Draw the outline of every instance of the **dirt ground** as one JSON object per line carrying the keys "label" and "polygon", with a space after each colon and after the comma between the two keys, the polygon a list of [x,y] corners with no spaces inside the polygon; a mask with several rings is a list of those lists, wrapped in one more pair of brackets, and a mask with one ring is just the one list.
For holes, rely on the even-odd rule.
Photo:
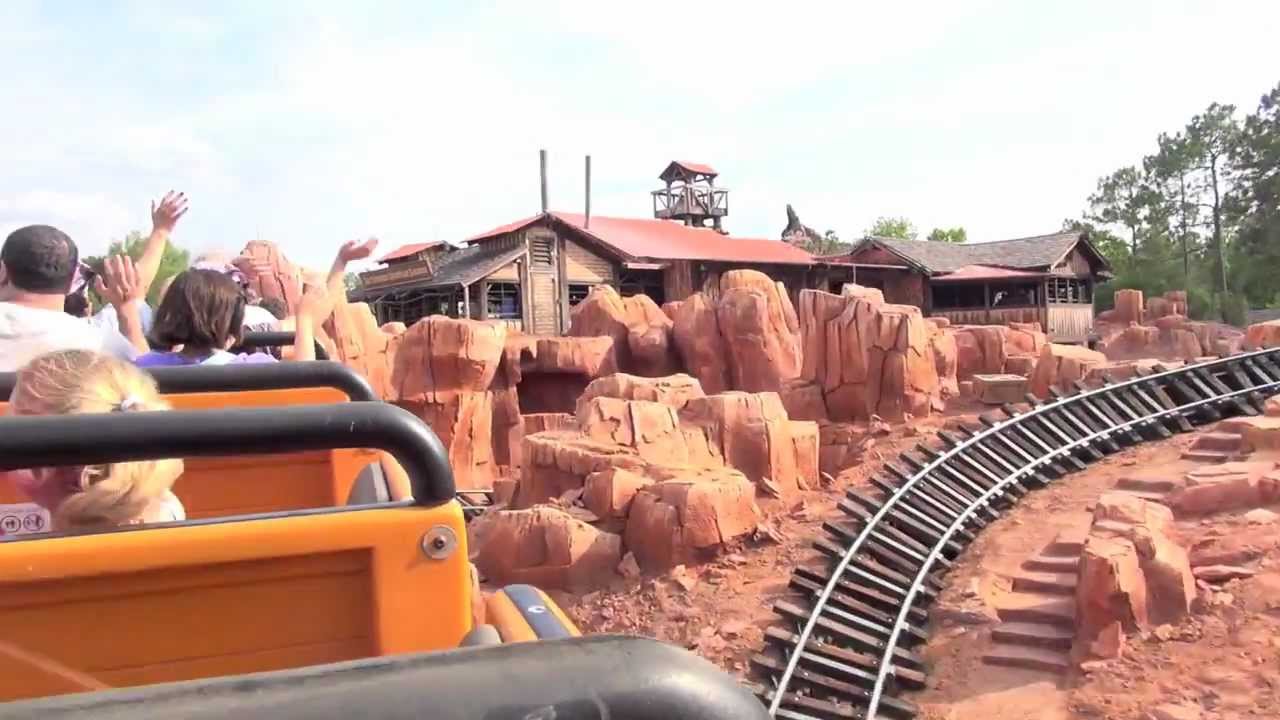
{"label": "dirt ground", "polygon": [[[1176,625],[1154,628],[1131,640],[1123,658],[1070,676],[987,666],[980,660],[990,641],[985,627],[935,626],[929,643],[921,651],[929,661],[928,688],[912,697],[925,720],[1166,720],[1280,717],[1280,524],[1251,525],[1236,513],[1177,523],[1182,539],[1189,547],[1248,551],[1258,572],[1254,577],[1204,589],[1192,614]],[[795,596],[787,587],[791,569],[800,564],[822,564],[810,542],[822,534],[821,522],[837,515],[836,505],[848,487],[861,485],[887,461],[946,423],[972,419],[973,408],[895,428],[868,451],[865,463],[841,473],[834,484],[806,492],[788,504],[765,500],[766,530],[707,564],[626,582],[580,597],[558,596],[585,633],[643,634],[692,649],[732,673],[745,678],[750,656],[760,648],[764,630],[778,620],[771,607],[777,600]],[[993,601],[1009,589],[1009,578],[1025,558],[1038,552],[1062,530],[1087,526],[1093,501],[1125,475],[1180,475],[1195,465],[1178,457],[1194,438],[1188,434],[1122,451],[1031,495],[984,531],[955,566],[939,604],[958,603],[963,596]],[[1280,460],[1279,454],[1251,458]]]}

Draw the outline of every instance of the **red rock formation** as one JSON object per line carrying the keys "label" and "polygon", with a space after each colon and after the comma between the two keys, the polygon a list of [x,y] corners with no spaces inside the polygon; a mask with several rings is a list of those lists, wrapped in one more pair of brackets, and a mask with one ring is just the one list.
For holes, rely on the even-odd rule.
{"label": "red rock formation", "polygon": [[1005,373],[1027,377],[1031,375],[1038,360],[1038,356],[1024,355],[1015,355],[1007,358],[1005,362]]}
{"label": "red rock formation", "polygon": [[813,424],[790,420],[777,394],[729,392],[690,400],[680,415],[690,442],[689,462],[705,466],[726,464],[739,470],[766,493],[787,495],[797,490],[801,482],[816,483],[816,474],[802,479],[795,449],[795,426]]}
{"label": "red rock formation", "polygon": [[716,310],[718,323],[727,353],[730,382],[734,389],[749,392],[780,391],[785,382],[799,377],[801,364],[799,326],[794,307],[783,286],[762,273],[752,270],[734,270],[722,274],[720,281],[720,294]]}
{"label": "red rock formation", "polygon": [[[251,287],[261,299],[275,299],[284,302],[290,315],[295,314],[302,295],[302,273],[300,268],[288,260],[276,245],[269,241],[255,240],[249,242],[233,262],[249,281]],[[259,268],[263,268],[264,272],[259,272]]]}
{"label": "red rock formation", "polygon": [[640,400],[665,404],[677,410],[682,409],[690,399],[706,396],[699,381],[689,375],[681,374],[658,378],[649,378],[621,373],[616,373],[597,378],[588,385],[577,401],[578,411],[595,397],[608,397],[626,400]]}
{"label": "red rock formation", "polygon": [[1274,320],[1252,324],[1247,327],[1245,335],[1244,349],[1253,350],[1280,346],[1280,320]]}
{"label": "red rock formation", "polygon": [[391,394],[391,377],[395,362],[395,353],[400,344],[399,336],[403,334],[390,335],[379,328],[371,311],[366,303],[352,303],[339,302],[334,308],[334,313],[323,328],[333,340],[335,354],[330,358],[341,362],[364,376],[380,398],[387,399]]}
{"label": "red rock formation", "polygon": [[582,489],[589,475],[612,467],[643,472],[646,465],[634,448],[589,439],[575,432],[549,432],[527,435],[522,440],[520,453],[522,460],[520,480],[511,506],[518,508],[527,508],[556,498],[569,491]]}
{"label": "red rock formation", "polygon": [[597,285],[592,288],[587,298],[571,310],[571,325],[567,334],[572,337],[612,337],[618,370],[639,375],[658,377],[677,373],[680,365],[671,339],[672,321],[648,296],[643,294],[622,298],[610,285]]}
{"label": "red rock formation", "polygon": [[1169,508],[1120,492],[1104,493],[1096,503],[1092,524],[1081,561],[1077,589],[1077,657],[1116,657],[1123,642],[1114,640],[1099,642],[1118,626],[1131,631],[1148,623],[1159,624],[1176,622],[1188,613],[1197,590],[1187,551],[1175,541],[1173,515]]}
{"label": "red rock formation", "polygon": [[591,440],[635,449],[638,456],[649,463],[674,464],[682,465],[690,462],[689,450],[677,411],[670,406],[655,402],[622,400],[610,397],[596,397],[579,407],[578,423],[584,436]]}
{"label": "red rock formation", "polygon": [[999,374],[1003,372],[1008,352],[1008,344],[1009,328],[1002,326],[956,326],[954,330],[957,348],[957,379],[967,380],[978,374]]}
{"label": "red rock formation", "polygon": [[694,293],[676,308],[673,318],[673,337],[684,366],[690,374],[697,378],[706,393],[713,394],[725,391],[730,387],[726,352],[715,307],[702,293]]}
{"label": "red rock formation", "polygon": [[432,316],[420,321],[402,336],[392,375],[390,395],[395,402],[419,416],[434,430],[448,451],[459,489],[490,487],[498,473],[493,451],[492,432],[493,394],[489,391],[502,357],[506,330],[502,325]]}
{"label": "red rock formation", "polygon": [[[615,339],[606,336],[588,337],[542,337],[518,336],[515,342],[507,343],[508,364],[512,369],[511,385],[519,387],[519,406],[522,413],[575,412],[577,400],[592,381],[601,375],[615,372]],[[520,359],[514,361],[510,358],[513,354]]]}
{"label": "red rock formation", "polygon": [[659,570],[696,561],[706,552],[716,550],[725,544],[754,530],[759,520],[759,511],[754,502],[754,490],[750,481],[733,468],[674,468],[657,471],[658,481],[637,491],[632,502],[625,531],[626,545],[644,569]]}
{"label": "red rock formation", "polygon": [[817,421],[826,420],[828,416],[825,401],[821,387],[815,383],[798,379],[786,383],[779,394],[788,415],[792,420],[804,420]]}
{"label": "red rock formation", "polygon": [[1041,329],[1040,323],[1023,323],[1011,322],[1008,326],[1008,330],[1005,340],[1005,347],[1007,355],[1037,355],[1048,341],[1047,336]]}
{"label": "red rock formation", "polygon": [[1083,347],[1051,343],[1044,347],[1030,379],[1029,391],[1038,397],[1046,399],[1049,395],[1049,388],[1054,387],[1064,392],[1073,391],[1072,383],[1083,378],[1093,367],[1107,363],[1107,357],[1101,353]]}
{"label": "red rock formation", "polygon": [[469,525],[470,545],[475,551],[474,561],[479,571],[495,584],[526,583],[545,589],[584,591],[601,586],[615,577],[615,570],[621,558],[621,538],[617,535],[600,531],[559,509],[544,506],[525,510],[496,510],[485,513]]}
{"label": "red rock formation", "polygon": [[929,339],[929,327],[916,307],[878,303],[874,295],[838,296],[814,290],[801,291],[801,325],[805,358],[801,377],[822,387],[830,417],[835,420],[866,419],[873,415],[899,421],[907,415],[925,416],[941,405],[939,378]]}
{"label": "red rock formation", "polygon": [[1122,323],[1142,323],[1144,310],[1143,291],[1130,289],[1120,289],[1115,292],[1114,301],[1116,321]]}
{"label": "red rock formation", "polygon": [[1076,597],[1076,614],[1077,636],[1075,654],[1081,660],[1092,658],[1105,659],[1118,656],[1123,643],[1115,641],[1116,624],[1124,631],[1133,631],[1148,625],[1146,584],[1135,545],[1129,539],[1092,535],[1086,540],[1079,564]]}
{"label": "red rock formation", "polygon": [[1178,516],[1194,516],[1226,511],[1241,510],[1264,506],[1280,501],[1280,473],[1274,472],[1275,464],[1269,461],[1259,462],[1229,462],[1214,466],[1199,468],[1188,473],[1186,486],[1178,489],[1169,495],[1168,502]]}
{"label": "red rock formation", "polygon": [[929,340],[934,359],[936,372],[939,379],[939,390],[942,400],[958,397],[959,393],[958,382],[958,347],[955,332],[948,328],[940,328],[935,325]]}
{"label": "red rock formation", "polygon": [[646,475],[619,468],[609,468],[592,474],[586,478],[583,500],[585,507],[601,518],[623,520],[628,516],[633,499],[640,489],[652,484],[654,480]]}

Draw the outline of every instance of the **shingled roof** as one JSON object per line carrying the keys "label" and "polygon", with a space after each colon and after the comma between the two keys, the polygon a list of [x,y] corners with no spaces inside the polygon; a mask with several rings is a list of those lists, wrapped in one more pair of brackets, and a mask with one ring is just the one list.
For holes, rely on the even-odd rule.
{"label": "shingled roof", "polygon": [[983,265],[1024,270],[1046,270],[1061,260],[1072,248],[1081,243],[1099,262],[1104,269],[1109,269],[1106,259],[1091,246],[1083,232],[1063,232],[1053,234],[991,242],[957,244],[933,241],[908,240],[879,237],[868,237],[857,243],[847,255],[852,255],[869,246],[878,246],[898,256],[911,265],[922,271],[937,275],[947,274],[971,265]]}

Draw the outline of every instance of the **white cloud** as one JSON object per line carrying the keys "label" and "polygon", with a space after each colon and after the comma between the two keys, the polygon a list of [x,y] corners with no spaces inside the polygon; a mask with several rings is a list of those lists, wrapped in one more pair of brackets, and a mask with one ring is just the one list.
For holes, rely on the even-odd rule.
{"label": "white cloud", "polygon": [[17,228],[33,224],[48,224],[63,230],[75,240],[82,255],[100,254],[106,250],[109,240],[123,238],[120,228],[129,227],[130,213],[127,208],[102,193],[75,193],[52,190],[34,190],[7,195],[0,194],[0,237],[4,237]]}

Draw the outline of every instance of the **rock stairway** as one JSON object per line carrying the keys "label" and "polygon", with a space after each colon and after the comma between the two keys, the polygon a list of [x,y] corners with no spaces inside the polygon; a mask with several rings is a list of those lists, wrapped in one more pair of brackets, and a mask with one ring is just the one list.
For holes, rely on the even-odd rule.
{"label": "rock stairway", "polygon": [[1075,633],[1075,610],[1076,571],[1084,539],[1084,531],[1063,532],[1038,553],[1022,563],[1021,572],[1012,578],[1012,591],[995,610],[1000,621],[991,631],[992,646],[983,656],[984,664],[1060,674],[1065,674],[1071,667],[1070,652]]}

